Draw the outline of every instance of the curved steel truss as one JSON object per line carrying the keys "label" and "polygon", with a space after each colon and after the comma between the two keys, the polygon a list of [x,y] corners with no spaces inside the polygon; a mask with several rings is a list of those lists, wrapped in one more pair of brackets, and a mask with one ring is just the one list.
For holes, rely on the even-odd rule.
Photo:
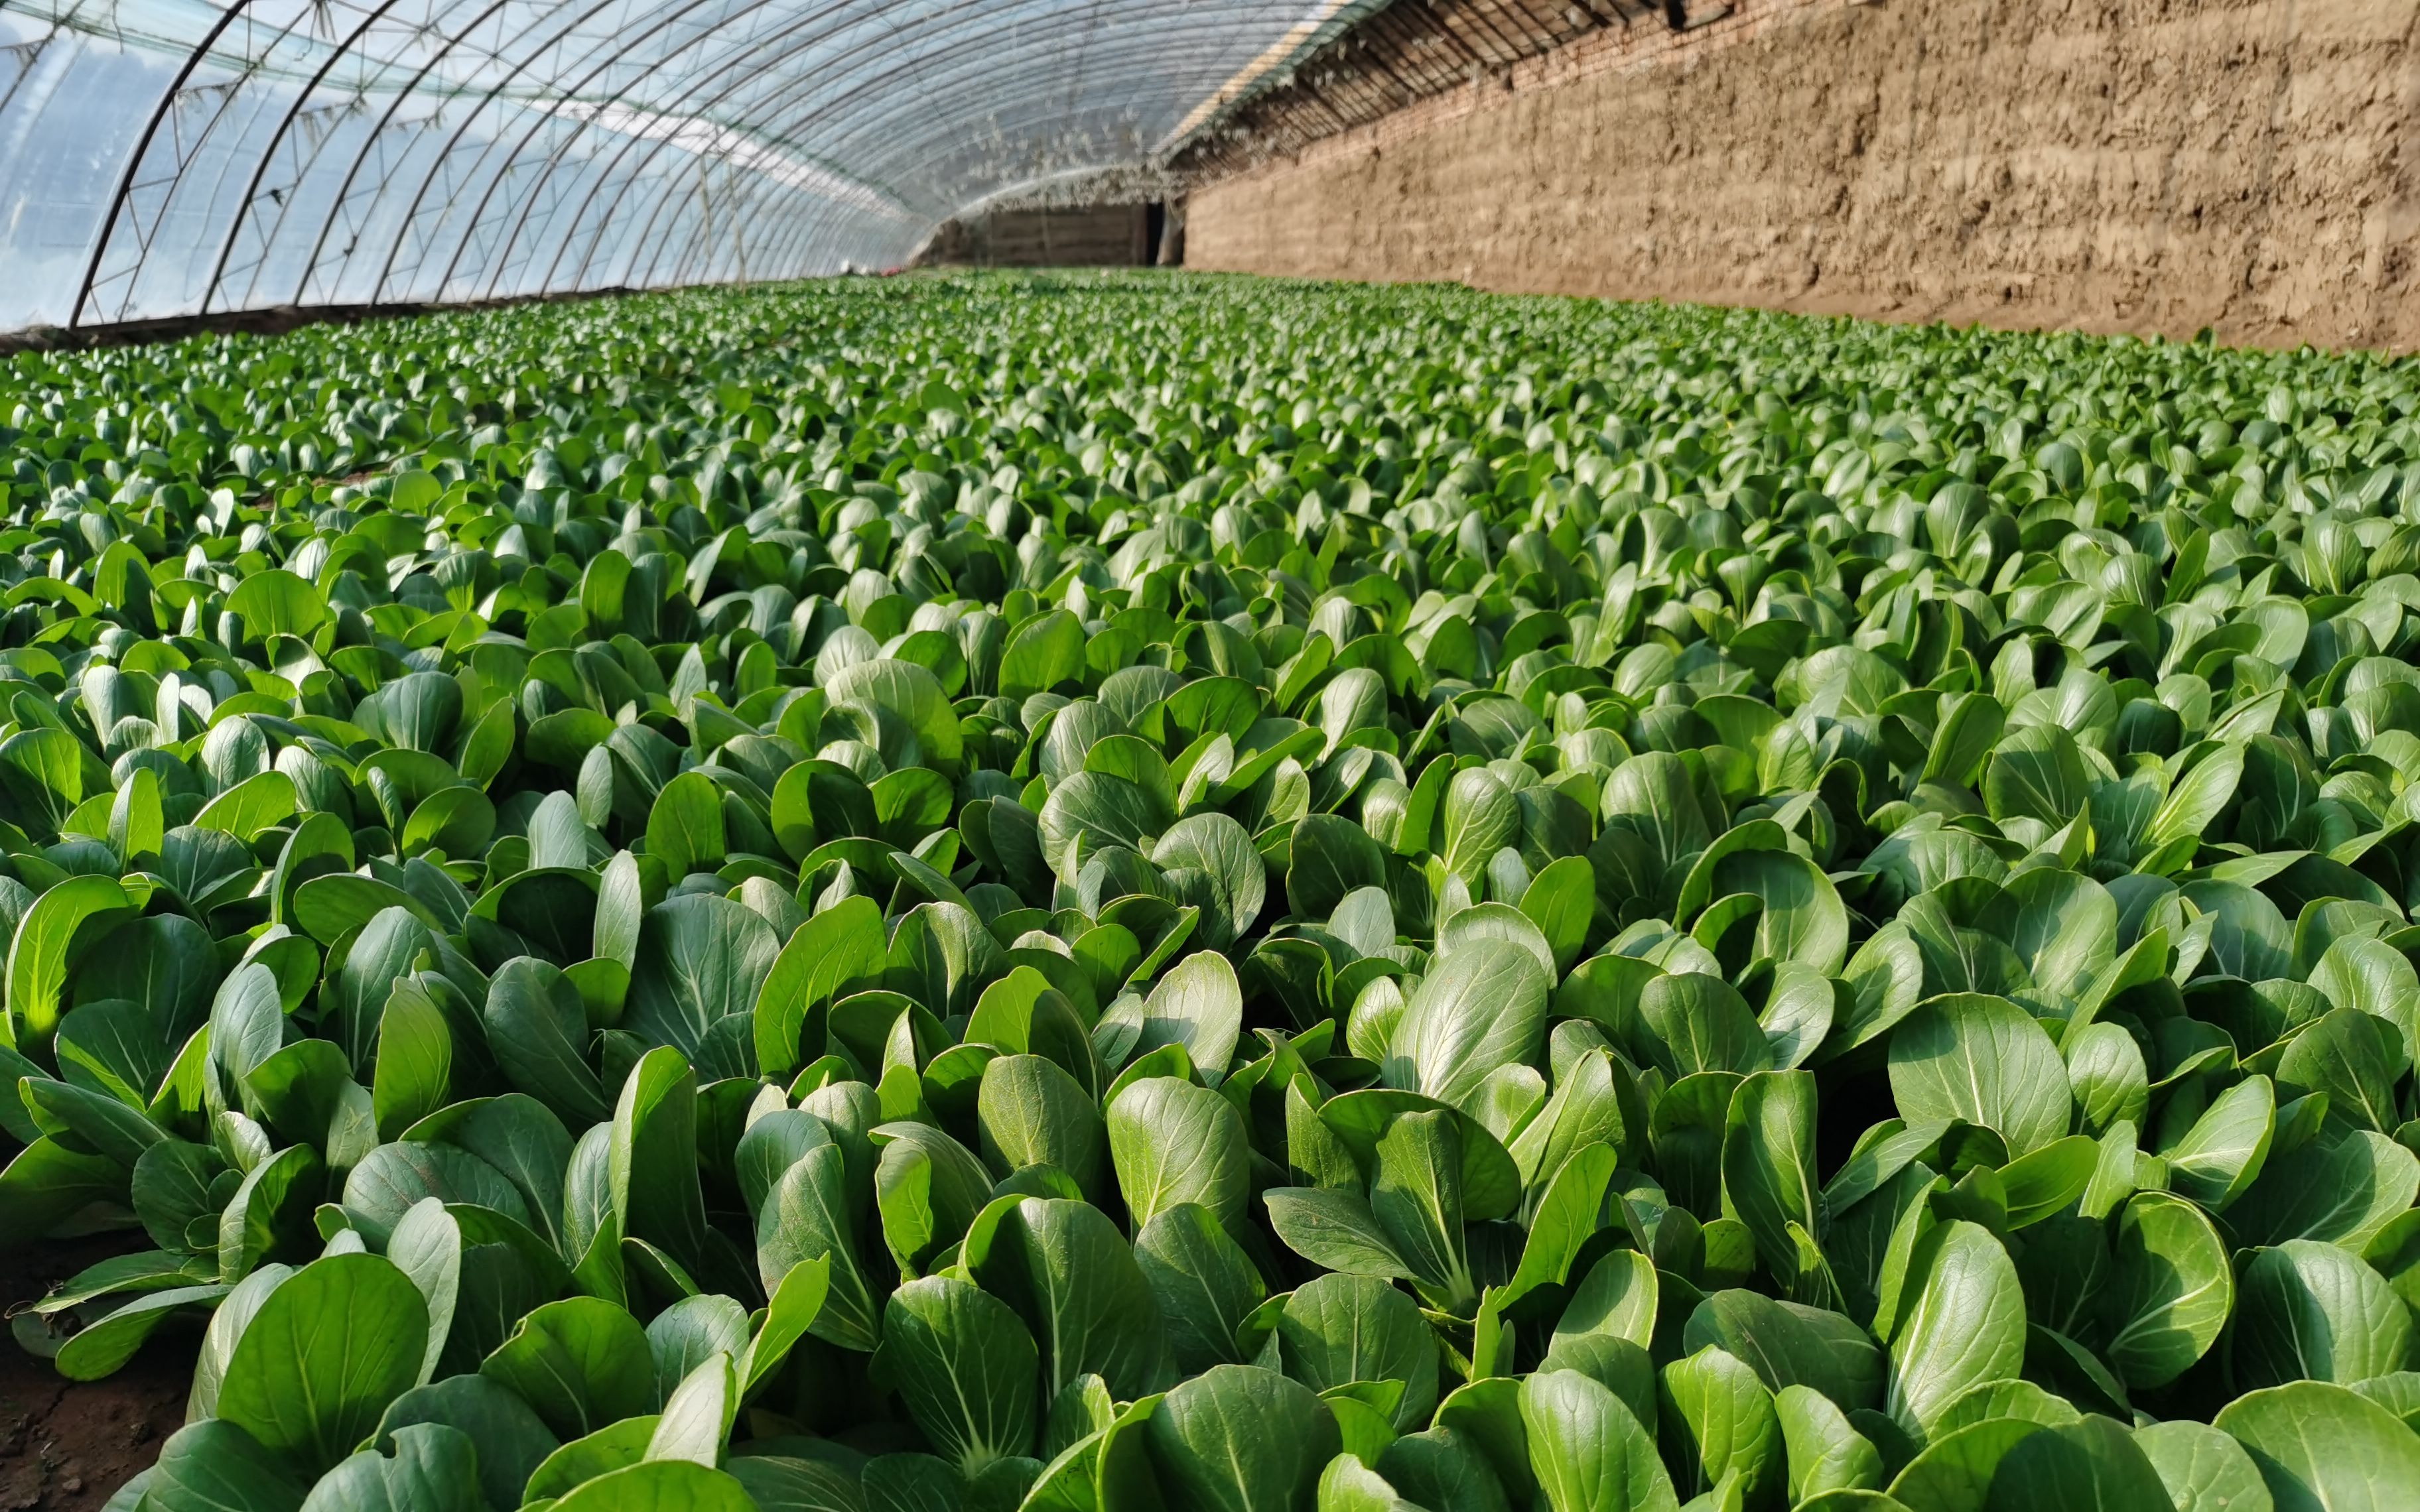
{"label": "curved steel truss", "polygon": [[0,330],[93,326],[308,305],[434,303],[603,288],[791,277],[902,262],[939,222],[1001,191],[1056,176],[1143,162],[1364,0],[0,0]]}

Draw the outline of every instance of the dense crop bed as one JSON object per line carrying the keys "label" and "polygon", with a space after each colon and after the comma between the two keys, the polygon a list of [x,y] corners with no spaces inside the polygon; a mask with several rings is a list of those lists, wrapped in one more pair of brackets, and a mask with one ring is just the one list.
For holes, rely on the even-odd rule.
{"label": "dense crop bed", "polygon": [[199,1340],[189,1423],[118,1507],[913,1511],[1493,1512],[2281,1508],[2418,1505],[2419,937],[2420,453],[2412,371],[2374,362],[1481,297],[1139,280],[908,282],[560,306],[95,355],[19,358],[0,377],[10,480],[1,642],[8,1240],[121,1231],[126,1249],[15,1318],[16,1337],[80,1379]]}

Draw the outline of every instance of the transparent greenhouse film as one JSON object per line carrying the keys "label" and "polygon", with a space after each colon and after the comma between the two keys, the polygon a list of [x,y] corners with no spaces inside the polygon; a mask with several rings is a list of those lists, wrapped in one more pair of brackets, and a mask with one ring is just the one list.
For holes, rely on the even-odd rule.
{"label": "transparent greenhouse film", "polygon": [[224,7],[185,0],[0,0],[0,254],[16,275],[0,293],[0,329],[86,327],[286,307],[460,302],[579,290],[791,277],[902,264],[939,222],[1001,192],[1090,170],[1144,162],[1225,101],[1240,98],[1359,8],[1347,0],[1106,3],[1102,0],[240,0]]}

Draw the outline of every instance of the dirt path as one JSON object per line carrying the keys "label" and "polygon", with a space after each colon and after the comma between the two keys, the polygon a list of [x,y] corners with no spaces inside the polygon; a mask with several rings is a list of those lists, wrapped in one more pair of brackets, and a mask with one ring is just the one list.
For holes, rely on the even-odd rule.
{"label": "dirt path", "polygon": [[[0,1338],[0,1512],[96,1512],[125,1481],[151,1463],[163,1441],[181,1425],[198,1335],[168,1328],[153,1338],[121,1371],[101,1381],[76,1382],[62,1379],[49,1361],[33,1356],[8,1338]],[[0,1308],[36,1300],[51,1286],[100,1259],[142,1246],[139,1232],[0,1251]]]}

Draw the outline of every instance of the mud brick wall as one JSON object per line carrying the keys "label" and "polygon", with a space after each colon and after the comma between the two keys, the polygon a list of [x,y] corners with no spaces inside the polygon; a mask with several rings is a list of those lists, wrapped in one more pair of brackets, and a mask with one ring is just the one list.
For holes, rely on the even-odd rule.
{"label": "mud brick wall", "polygon": [[2207,325],[2231,343],[2420,349],[2420,2],[2399,0],[1745,0],[1720,20],[1680,33],[1645,22],[1600,33],[1195,192],[1187,211],[1187,264],[1198,268],[1378,281],[1451,280],[1493,289],[1738,303],[1896,319],[2189,334]]}

